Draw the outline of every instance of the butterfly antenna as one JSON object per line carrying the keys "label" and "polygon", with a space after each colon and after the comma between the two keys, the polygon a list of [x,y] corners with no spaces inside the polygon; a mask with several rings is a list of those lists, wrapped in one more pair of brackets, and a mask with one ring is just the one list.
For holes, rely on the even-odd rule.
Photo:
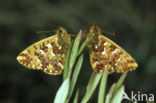
{"label": "butterfly antenna", "polygon": [[75,37],[78,35],[69,34],[70,36]]}
{"label": "butterfly antenna", "polygon": [[103,33],[108,35],[117,36],[118,34],[119,33],[113,32],[108,32],[102,31]]}
{"label": "butterfly antenna", "polygon": [[42,34],[49,33],[47,34],[52,33],[55,31],[39,31],[35,32],[38,34]]}

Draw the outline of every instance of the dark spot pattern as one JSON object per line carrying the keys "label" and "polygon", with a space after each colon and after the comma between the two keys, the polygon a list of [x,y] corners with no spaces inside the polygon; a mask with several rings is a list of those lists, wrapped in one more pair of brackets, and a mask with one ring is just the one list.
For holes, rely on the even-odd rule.
{"label": "dark spot pattern", "polygon": [[34,45],[32,46],[36,49],[38,48]]}
{"label": "dark spot pattern", "polygon": [[24,57],[26,58],[19,61],[20,62],[26,66],[28,66],[32,60],[32,58],[28,56],[29,55],[25,53],[21,53],[20,55],[19,53],[19,56]]}

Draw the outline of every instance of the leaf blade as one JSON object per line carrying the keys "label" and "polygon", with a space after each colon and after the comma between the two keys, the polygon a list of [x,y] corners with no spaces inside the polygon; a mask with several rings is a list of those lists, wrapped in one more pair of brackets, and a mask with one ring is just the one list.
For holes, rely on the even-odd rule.
{"label": "leaf blade", "polygon": [[127,75],[127,71],[123,73],[117,82],[112,94],[112,98],[116,93],[119,88],[120,88],[124,81]]}
{"label": "leaf blade", "polygon": [[71,44],[70,47],[68,50],[65,62],[64,70],[63,75],[63,81],[67,79],[68,75],[69,65],[69,60],[71,49]]}
{"label": "leaf blade", "polygon": [[119,89],[112,100],[112,102],[110,103],[121,103],[124,92],[124,86],[120,87]]}
{"label": "leaf blade", "polygon": [[69,100],[73,92],[75,85],[76,84],[79,73],[80,72],[83,61],[83,53],[79,58],[73,73],[70,85],[69,93],[68,98]]}
{"label": "leaf blade", "polygon": [[98,99],[98,103],[104,103],[104,100],[106,87],[108,74],[108,69],[106,68],[102,77],[99,90]]}
{"label": "leaf blade", "polygon": [[90,78],[89,83],[88,83],[86,92],[84,97],[81,102],[83,103],[87,103],[91,97],[95,90],[98,84],[99,83],[102,76],[101,74],[96,74],[98,73],[93,72],[92,76]]}
{"label": "leaf blade", "polygon": [[70,80],[67,78],[62,84],[60,88],[58,90],[55,97],[54,102],[55,103],[65,103],[68,93]]}
{"label": "leaf blade", "polygon": [[69,64],[69,68],[72,68],[75,62],[77,55],[80,42],[82,33],[82,31],[80,31],[77,36],[74,42],[73,46],[70,57]]}
{"label": "leaf blade", "polygon": [[74,102],[72,103],[78,103],[79,91],[80,90],[77,90],[74,100]]}

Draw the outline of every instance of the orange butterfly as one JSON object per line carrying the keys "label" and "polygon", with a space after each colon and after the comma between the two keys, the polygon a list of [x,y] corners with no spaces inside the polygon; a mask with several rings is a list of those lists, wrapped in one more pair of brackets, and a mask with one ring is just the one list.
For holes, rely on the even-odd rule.
{"label": "orange butterfly", "polygon": [[122,48],[114,42],[101,34],[101,30],[100,29],[97,25],[93,25],[90,29],[90,31],[88,35],[87,36],[87,45],[89,49],[90,55],[90,59],[91,65],[94,71],[96,71],[98,73],[103,73],[105,68],[107,68],[109,73],[118,72],[132,71],[132,70],[136,69],[138,65],[134,59]]}
{"label": "orange butterfly", "polygon": [[29,69],[41,70],[48,74],[55,75],[61,74],[64,69],[65,59],[67,51],[71,42],[70,34],[68,34],[66,30],[62,27],[59,27],[55,35],[44,39],[33,44],[20,53],[17,58],[18,62],[22,64],[26,67],[31,68]]}

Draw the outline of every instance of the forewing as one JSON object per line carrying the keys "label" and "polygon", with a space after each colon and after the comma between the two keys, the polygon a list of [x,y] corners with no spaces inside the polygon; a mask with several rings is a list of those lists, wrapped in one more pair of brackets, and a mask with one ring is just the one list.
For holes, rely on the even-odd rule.
{"label": "forewing", "polygon": [[50,74],[55,75],[61,74],[64,68],[65,58],[66,54],[66,50],[64,50],[68,47],[64,47],[62,46],[58,43],[58,39],[57,35],[55,35],[48,38],[42,40],[28,47],[28,48],[21,52],[17,58],[18,62],[31,69],[35,69],[42,70],[46,73]]}
{"label": "forewing", "polygon": [[133,70],[138,66],[135,60],[124,50],[114,42],[109,39],[106,37],[100,34],[98,36],[98,43],[97,41],[94,45],[93,43],[92,49],[90,49],[90,60],[92,67],[95,71],[99,73],[103,73],[105,68],[107,68],[109,72],[109,73],[118,72],[132,71]]}

